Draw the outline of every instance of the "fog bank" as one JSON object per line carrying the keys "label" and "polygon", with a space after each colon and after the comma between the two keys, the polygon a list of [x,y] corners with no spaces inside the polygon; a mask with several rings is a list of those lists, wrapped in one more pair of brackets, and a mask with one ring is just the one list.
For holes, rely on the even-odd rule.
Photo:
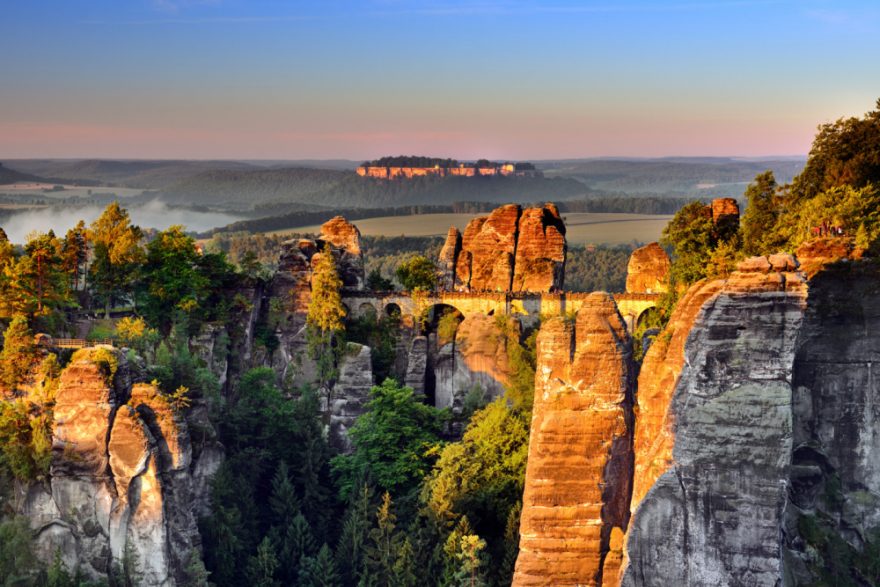
{"label": "fog bank", "polygon": [[[14,244],[23,244],[28,234],[34,231],[45,232],[51,229],[59,236],[63,236],[67,230],[75,226],[81,219],[90,225],[103,211],[104,207],[96,206],[63,208],[59,206],[38,210],[34,209],[15,212],[0,224]],[[178,224],[185,226],[187,230],[200,232],[241,220],[241,216],[218,212],[203,212],[169,207],[160,201],[153,201],[143,205],[127,207],[133,223],[143,228],[152,228],[163,230],[173,225]]]}

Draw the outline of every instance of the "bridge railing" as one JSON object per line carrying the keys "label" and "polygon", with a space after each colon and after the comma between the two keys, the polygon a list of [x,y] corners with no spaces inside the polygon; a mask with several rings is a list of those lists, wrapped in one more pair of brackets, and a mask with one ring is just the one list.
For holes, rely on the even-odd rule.
{"label": "bridge railing", "polygon": [[92,340],[73,338],[54,338],[47,345],[57,348],[89,348],[101,345],[113,345],[114,341],[112,339]]}

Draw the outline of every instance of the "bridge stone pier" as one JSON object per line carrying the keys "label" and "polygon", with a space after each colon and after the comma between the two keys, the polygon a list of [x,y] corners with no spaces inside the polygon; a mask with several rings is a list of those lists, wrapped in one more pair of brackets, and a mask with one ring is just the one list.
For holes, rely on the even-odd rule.
{"label": "bridge stone pier", "polygon": [[[477,315],[505,315],[518,317],[525,326],[537,324],[541,317],[560,315],[577,312],[590,294],[578,292],[546,293],[453,292],[445,291],[417,294],[406,292],[388,292],[343,290],[343,301],[350,316],[358,318],[372,312],[379,316],[398,312],[405,318],[414,318],[437,306],[448,306],[458,311],[465,318]],[[645,313],[657,305],[661,294],[645,293],[618,293],[612,295],[631,333]]]}

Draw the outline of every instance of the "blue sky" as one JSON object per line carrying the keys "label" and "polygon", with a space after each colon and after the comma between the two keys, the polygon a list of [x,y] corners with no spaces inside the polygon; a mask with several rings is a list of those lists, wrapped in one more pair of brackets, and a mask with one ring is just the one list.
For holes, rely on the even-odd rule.
{"label": "blue sky", "polygon": [[327,0],[321,1],[165,0],[23,1],[0,0],[0,157],[287,158],[366,158],[396,153],[528,159],[612,155],[785,155],[806,153],[817,124],[871,110],[880,96],[880,4],[874,2],[786,1],[493,1]]}

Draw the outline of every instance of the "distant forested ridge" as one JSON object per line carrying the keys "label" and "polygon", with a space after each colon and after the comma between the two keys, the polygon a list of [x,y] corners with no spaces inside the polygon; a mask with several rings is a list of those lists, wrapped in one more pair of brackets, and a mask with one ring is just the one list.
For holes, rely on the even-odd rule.
{"label": "distant forested ridge", "polygon": [[805,158],[755,159],[719,158],[613,159],[579,160],[542,162],[538,165],[548,177],[563,177],[577,179],[593,190],[604,192],[621,192],[631,195],[646,193],[697,197],[741,197],[746,186],[756,175],[768,170],[772,170],[778,181],[789,182],[804,168]]}
{"label": "distant forested ridge", "polygon": [[241,210],[249,210],[262,206],[302,203],[338,207],[360,207],[369,208],[429,204],[450,204],[455,201],[518,202],[569,199],[585,195],[590,191],[580,182],[574,179],[529,177],[484,177],[474,178],[452,177],[420,177],[404,182],[388,182],[359,177],[355,173],[343,171],[294,168],[252,170],[213,170],[185,179],[152,195],[168,202],[206,205]]}
{"label": "distant forested ridge", "polygon": [[[257,233],[297,228],[322,223],[337,215],[341,215],[352,221],[378,217],[450,213],[477,214],[491,212],[498,204],[491,201],[470,201],[439,205],[419,205],[373,208],[330,208],[318,210],[304,210],[299,206],[292,210],[290,205],[269,205],[255,208],[254,213],[263,217],[239,221],[204,233],[202,237],[225,232],[234,233],[238,232]],[[642,214],[673,214],[692,199],[680,198],[608,196],[556,202],[561,212],[627,213]],[[546,200],[537,199],[520,203],[526,205],[542,205]]]}

